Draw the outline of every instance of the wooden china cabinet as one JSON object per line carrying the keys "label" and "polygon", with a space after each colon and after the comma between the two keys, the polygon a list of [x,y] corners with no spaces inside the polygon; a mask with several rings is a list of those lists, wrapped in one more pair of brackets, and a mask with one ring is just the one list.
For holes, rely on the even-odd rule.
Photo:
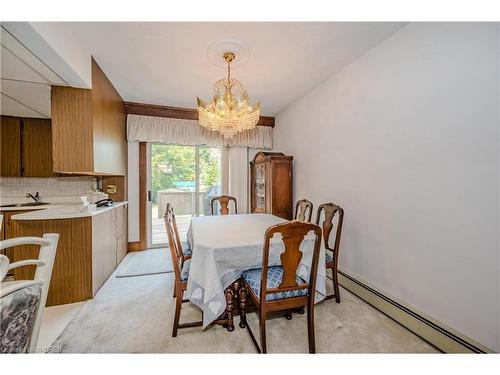
{"label": "wooden china cabinet", "polygon": [[293,157],[284,155],[283,153],[269,152],[259,152],[250,163],[251,171],[251,213],[266,213],[281,217],[288,220],[292,219],[293,213],[293,196],[292,173],[292,165]]}

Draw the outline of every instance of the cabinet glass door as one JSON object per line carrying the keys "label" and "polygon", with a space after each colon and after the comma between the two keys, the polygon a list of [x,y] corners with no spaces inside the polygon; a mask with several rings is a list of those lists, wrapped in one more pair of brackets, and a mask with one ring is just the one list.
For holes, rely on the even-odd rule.
{"label": "cabinet glass door", "polygon": [[256,209],[261,210],[265,210],[265,167],[262,163],[262,165],[256,165],[255,170],[256,177],[255,179],[256,189],[255,187],[256,195]]}

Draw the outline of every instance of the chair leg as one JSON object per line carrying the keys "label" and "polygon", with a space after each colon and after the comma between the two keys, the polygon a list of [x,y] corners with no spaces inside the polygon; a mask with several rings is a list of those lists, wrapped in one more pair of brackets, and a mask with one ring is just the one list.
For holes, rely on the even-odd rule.
{"label": "chair leg", "polygon": [[333,275],[332,275],[335,297],[335,299],[336,303],[340,303],[340,293],[338,279],[338,275],[336,267],[332,269],[332,271]]}
{"label": "chair leg", "polygon": [[309,353],[313,354],[316,353],[315,343],[315,339],[314,318],[314,305],[313,303],[309,303],[307,310],[308,330]]}
{"label": "chair leg", "polygon": [[176,298],[175,312],[173,325],[172,336],[172,337],[176,337],[177,335],[177,331],[179,326],[179,322],[181,309],[183,295],[183,291],[182,290],[175,293],[177,294],[175,298]]}
{"label": "chair leg", "polygon": [[263,354],[267,353],[266,336],[266,313],[262,311],[259,318],[260,322],[260,333],[261,353],[263,353]]}

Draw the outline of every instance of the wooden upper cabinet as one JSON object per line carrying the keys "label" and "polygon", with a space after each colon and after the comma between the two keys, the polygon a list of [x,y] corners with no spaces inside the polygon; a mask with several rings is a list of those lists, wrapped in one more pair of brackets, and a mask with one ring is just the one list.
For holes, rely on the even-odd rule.
{"label": "wooden upper cabinet", "polygon": [[15,117],[1,116],[0,133],[0,175],[7,177],[21,177],[21,119]]}
{"label": "wooden upper cabinet", "polygon": [[58,175],[53,172],[52,151],[52,144],[51,121],[48,119],[30,118],[28,119],[23,119],[22,134],[22,160],[23,176],[28,177],[50,177]]}
{"label": "wooden upper cabinet", "polygon": [[126,175],[127,159],[124,104],[122,99],[109,80],[94,60],[92,59],[92,90],[57,86],[52,87],[51,103],[52,119],[52,147],[54,170],[61,173],[69,173],[95,175]]}
{"label": "wooden upper cabinet", "polygon": [[1,126],[1,175],[7,177],[52,177],[57,175],[53,172],[52,155],[52,144],[51,123],[50,119],[9,117],[2,115]]}
{"label": "wooden upper cabinet", "polygon": [[53,86],[51,94],[52,136],[52,150],[54,170],[63,173],[93,172],[93,149],[92,122],[91,91],[86,89],[79,89],[67,87]]}

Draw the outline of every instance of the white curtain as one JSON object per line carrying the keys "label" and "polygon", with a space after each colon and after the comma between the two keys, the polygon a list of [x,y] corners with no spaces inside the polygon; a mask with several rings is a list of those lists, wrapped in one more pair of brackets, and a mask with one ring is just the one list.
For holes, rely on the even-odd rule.
{"label": "white curtain", "polygon": [[236,198],[238,207],[238,213],[248,213],[248,183],[249,168],[248,151],[248,147],[229,147],[229,195]]}
{"label": "white curtain", "polygon": [[188,120],[149,116],[137,115],[127,115],[127,138],[129,142],[139,141],[140,142],[154,142],[189,145],[224,145],[238,147],[246,147],[258,149],[272,149],[273,144],[272,135],[272,127],[262,126],[258,126],[252,130],[237,134],[232,139],[226,140],[219,133],[207,130],[199,125],[197,120]]}

